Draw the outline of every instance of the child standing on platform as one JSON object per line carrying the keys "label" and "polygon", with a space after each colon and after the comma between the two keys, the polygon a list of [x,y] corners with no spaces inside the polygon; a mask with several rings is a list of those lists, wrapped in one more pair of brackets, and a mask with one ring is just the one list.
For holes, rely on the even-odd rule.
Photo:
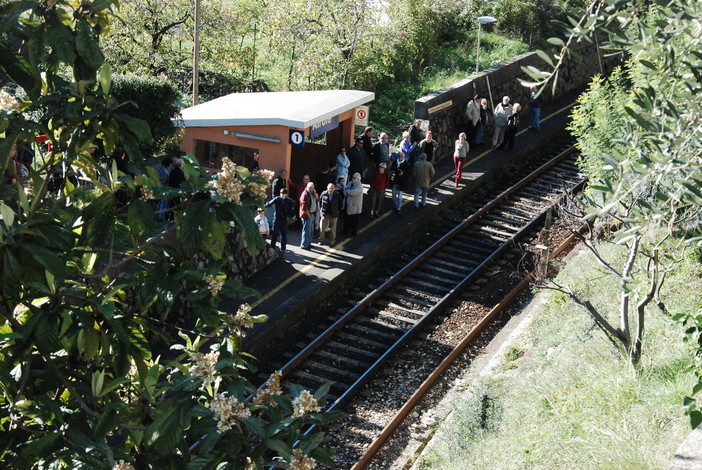
{"label": "child standing on platform", "polygon": [[259,229],[259,232],[264,239],[265,240],[269,234],[270,230],[268,219],[265,213],[264,209],[259,207],[257,210],[257,216],[255,217],[255,221]]}

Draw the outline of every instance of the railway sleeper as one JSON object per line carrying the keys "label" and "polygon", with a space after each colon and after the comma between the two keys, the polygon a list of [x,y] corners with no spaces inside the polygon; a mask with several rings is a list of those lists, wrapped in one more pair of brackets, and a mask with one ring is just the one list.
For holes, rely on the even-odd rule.
{"label": "railway sleeper", "polygon": [[413,286],[420,286],[438,291],[441,295],[443,297],[446,293],[450,292],[451,288],[444,286],[439,284],[426,282],[423,280],[417,279],[416,277],[412,276],[410,280]]}
{"label": "railway sleeper", "polygon": [[429,262],[423,264],[422,269],[427,270],[457,279],[458,280],[462,279],[466,276],[461,274],[454,271],[442,268],[435,265]]}
{"label": "railway sleeper", "polygon": [[475,263],[465,264],[458,264],[455,257],[450,258],[450,260],[447,260],[442,257],[435,256],[430,259],[431,264],[439,265],[443,267],[454,271],[458,273],[465,273],[470,272],[475,265]]}
{"label": "railway sleeper", "polygon": [[507,224],[509,226],[517,228],[517,229],[523,226],[530,220],[522,217],[518,217],[514,215],[503,215],[495,213],[490,213],[485,216],[485,220],[495,223]]}
{"label": "railway sleeper", "polygon": [[360,361],[349,357],[343,354],[346,348],[342,348],[340,351],[319,349],[315,354],[329,361],[333,364],[343,363],[350,367],[354,368],[354,370],[362,372],[370,367],[372,363]]}
{"label": "railway sleeper", "polygon": [[486,226],[482,225],[478,227],[475,227],[482,238],[486,238],[492,240],[498,244],[498,246],[503,244],[503,243],[511,238],[512,234],[502,233],[498,231]]}
{"label": "railway sleeper", "polygon": [[459,244],[454,241],[449,244],[445,245],[439,252],[435,253],[435,256],[444,258],[448,258],[452,260],[470,261],[472,262],[468,264],[477,266],[483,259],[494,251],[493,250],[483,254],[479,254],[475,248],[469,252],[466,251],[466,243]]}
{"label": "railway sleeper", "polygon": [[336,364],[324,362],[320,362],[320,359],[324,360],[324,358],[319,358],[316,354],[303,363],[301,367],[303,367],[305,372],[324,377],[331,381],[346,385],[347,386],[353,384],[364,370],[357,372],[352,371],[348,369],[336,367]]}
{"label": "railway sleeper", "polygon": [[400,315],[404,312],[397,313],[388,308],[384,309],[380,308],[379,310],[375,308],[370,310],[372,313],[381,317],[387,317],[397,322],[405,323],[409,325],[413,325],[417,323],[418,318],[411,318],[410,316]]}
{"label": "railway sleeper", "polygon": [[[332,353],[342,357],[346,357],[350,360],[355,360],[361,363],[366,363],[372,364],[381,354],[369,350],[360,348],[342,342],[331,340],[324,347],[330,350],[337,351],[336,353]],[[348,355],[353,355],[354,358],[348,358]],[[326,351],[324,348],[319,351]]]}
{"label": "railway sleeper", "polygon": [[435,302],[428,300],[408,295],[405,295],[408,293],[396,292],[392,292],[388,294],[390,298],[404,302],[411,305],[417,305],[426,307],[430,308],[434,306]]}
{"label": "railway sleeper", "polygon": [[[389,333],[391,332],[382,331],[376,328],[371,328],[358,323],[353,323],[348,325],[347,325],[346,329],[358,334],[369,336],[373,338],[379,342],[384,342],[384,349],[387,343],[392,343],[401,335],[397,332]],[[381,325],[384,326],[387,328],[387,325]]]}
{"label": "railway sleeper", "polygon": [[348,389],[343,384],[339,384],[322,377],[317,376],[306,372],[302,370],[294,370],[289,376],[288,380],[285,381],[286,388],[290,385],[298,385],[311,390],[315,390],[326,383],[330,383],[330,390],[327,397],[331,403],[333,401],[344,393]]}
{"label": "railway sleeper", "polygon": [[391,301],[387,301],[387,308],[391,308],[398,311],[412,314],[422,318],[426,313],[425,311],[413,309],[408,307]]}
{"label": "railway sleeper", "polygon": [[396,334],[400,336],[406,332],[408,328],[403,322],[394,322],[386,318],[383,318],[378,315],[371,316],[363,315],[358,318],[358,321],[363,324],[370,325],[373,329],[377,329],[383,332],[391,335]]}
{"label": "railway sleeper", "polygon": [[514,223],[507,224],[504,222],[492,220],[488,218],[481,219],[482,226],[494,230],[498,233],[503,233],[506,235],[513,236],[513,234],[519,231],[525,224],[516,224],[516,227]]}
{"label": "railway sleeper", "polygon": [[[362,334],[360,336],[353,331],[339,331],[335,337],[336,339],[333,343],[356,345],[356,349],[362,349],[361,346],[365,347],[368,355],[378,354],[378,356],[384,352],[387,347],[387,343],[373,340]],[[353,345],[348,347],[354,347]]]}
{"label": "railway sleeper", "polygon": [[461,249],[467,252],[466,248],[469,247],[474,252],[482,253],[486,256],[490,255],[501,245],[501,241],[493,238],[479,231],[476,226],[472,226],[459,236],[454,239],[458,242],[468,246]]}
{"label": "railway sleeper", "polygon": [[534,206],[526,206],[516,200],[512,199],[504,202],[500,207],[499,210],[503,211],[506,213],[515,214],[523,217],[528,220],[531,220],[538,215],[538,212],[534,210]]}
{"label": "railway sleeper", "polygon": [[446,279],[446,277],[438,276],[432,273],[426,272],[423,267],[413,272],[413,278],[420,278],[420,277],[424,280],[429,280],[442,285],[442,287],[448,288],[450,292],[450,290],[455,286],[455,282],[451,281],[450,279]]}
{"label": "railway sleeper", "polygon": [[425,300],[433,305],[440,301],[443,296],[439,295],[435,292],[430,292],[417,288],[416,284],[413,282],[405,286],[405,291],[409,294],[414,298],[418,297]]}

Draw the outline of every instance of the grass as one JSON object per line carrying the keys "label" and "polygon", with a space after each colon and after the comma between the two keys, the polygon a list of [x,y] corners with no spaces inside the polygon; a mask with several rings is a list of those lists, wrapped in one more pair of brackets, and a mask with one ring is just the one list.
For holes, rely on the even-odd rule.
{"label": "grass", "polygon": [[[506,354],[503,367],[491,377],[478,382],[454,404],[453,412],[415,465],[416,469],[652,469],[667,468],[678,446],[690,432],[689,420],[683,413],[682,401],[696,381],[690,367],[694,363],[692,346],[683,342],[683,328],[653,307],[648,311],[644,353],[640,367],[635,369],[615,351],[587,314],[558,293],[543,293],[549,301],[536,313],[527,333]],[[695,256],[687,256],[686,260],[667,281],[664,299],[671,313],[697,310],[702,304],[702,268]],[[581,253],[566,265],[558,276],[561,283],[584,286],[599,307],[618,306],[618,291],[615,283],[591,268],[594,264],[589,254]]]}

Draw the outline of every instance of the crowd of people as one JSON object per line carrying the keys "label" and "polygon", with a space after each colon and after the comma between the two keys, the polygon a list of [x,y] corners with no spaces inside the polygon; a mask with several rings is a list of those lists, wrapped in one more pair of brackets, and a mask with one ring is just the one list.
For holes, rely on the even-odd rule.
{"label": "crowd of people", "polygon": [[[391,149],[388,133],[380,132],[374,142],[374,128],[368,127],[356,138],[351,148],[342,147],[337,155],[321,171],[314,182],[307,173],[299,184],[291,180],[286,170],[281,170],[272,184],[272,199],[265,203],[264,207],[274,208],[272,224],[268,223],[263,206],[258,209],[256,219],[261,234],[275,247],[280,237],[281,249],[285,252],[287,244],[287,226],[298,218],[301,223],[301,248],[310,249],[316,236],[319,243],[334,245],[337,240],[337,226],[344,235],[354,236],[358,233],[359,218],[364,212],[371,219],[381,215],[387,189],[390,189],[392,211],[399,214],[402,209],[404,194],[414,195],[412,209],[417,210],[425,206],[431,180],[435,173],[434,164],[439,146],[431,130],[423,131],[421,120],[417,120],[404,132],[397,148]],[[460,133],[454,145],[455,185],[460,186],[464,166],[471,147],[491,143],[491,147],[509,151],[514,150],[516,134],[520,126],[521,104],[512,103],[508,95],[493,109],[489,107],[487,98],[476,95],[466,106],[465,113],[467,124],[465,132]],[[531,129],[539,132],[541,100],[537,87],[532,87],[529,98]],[[363,207],[363,182],[368,184],[367,207]]]}
{"label": "crowd of people", "polygon": [[[381,132],[374,143],[374,129],[368,126],[361,135],[355,138],[352,148],[341,147],[337,155],[323,168],[314,181],[306,173],[299,184],[289,178],[286,170],[280,170],[271,187],[272,198],[257,210],[256,222],[263,237],[269,238],[273,247],[280,241],[282,251],[287,249],[287,226],[299,218],[301,225],[301,248],[310,249],[316,237],[318,243],[334,245],[337,241],[337,230],[347,236],[354,236],[358,233],[359,219],[364,212],[370,218],[376,218],[381,215],[387,189],[391,189],[392,209],[396,214],[401,212],[404,193],[414,194],[414,210],[425,206],[429,186],[435,170],[432,162],[439,146],[431,131],[424,132],[421,128],[421,121],[416,121],[402,136],[402,141],[396,149],[392,150],[387,133]],[[272,223],[265,219],[265,207],[273,209]],[[365,208],[363,199],[364,189],[363,182],[368,183],[368,200]]]}

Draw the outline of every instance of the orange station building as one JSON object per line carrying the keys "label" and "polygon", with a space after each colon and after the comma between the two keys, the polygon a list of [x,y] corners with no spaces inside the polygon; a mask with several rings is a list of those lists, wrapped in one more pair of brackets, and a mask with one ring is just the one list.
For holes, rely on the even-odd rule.
{"label": "orange station building", "polygon": [[313,179],[324,167],[335,159],[341,147],[353,145],[355,130],[356,107],[366,104],[375,98],[375,93],[355,90],[324,90],[316,91],[244,93],[234,93],[182,110],[184,133],[182,148],[186,153],[192,153],[205,166],[220,168],[223,157],[227,156],[238,165],[249,165],[254,151],[259,151],[259,167],[277,172],[282,169],[287,169],[290,179],[299,182],[304,174],[309,174]]}

